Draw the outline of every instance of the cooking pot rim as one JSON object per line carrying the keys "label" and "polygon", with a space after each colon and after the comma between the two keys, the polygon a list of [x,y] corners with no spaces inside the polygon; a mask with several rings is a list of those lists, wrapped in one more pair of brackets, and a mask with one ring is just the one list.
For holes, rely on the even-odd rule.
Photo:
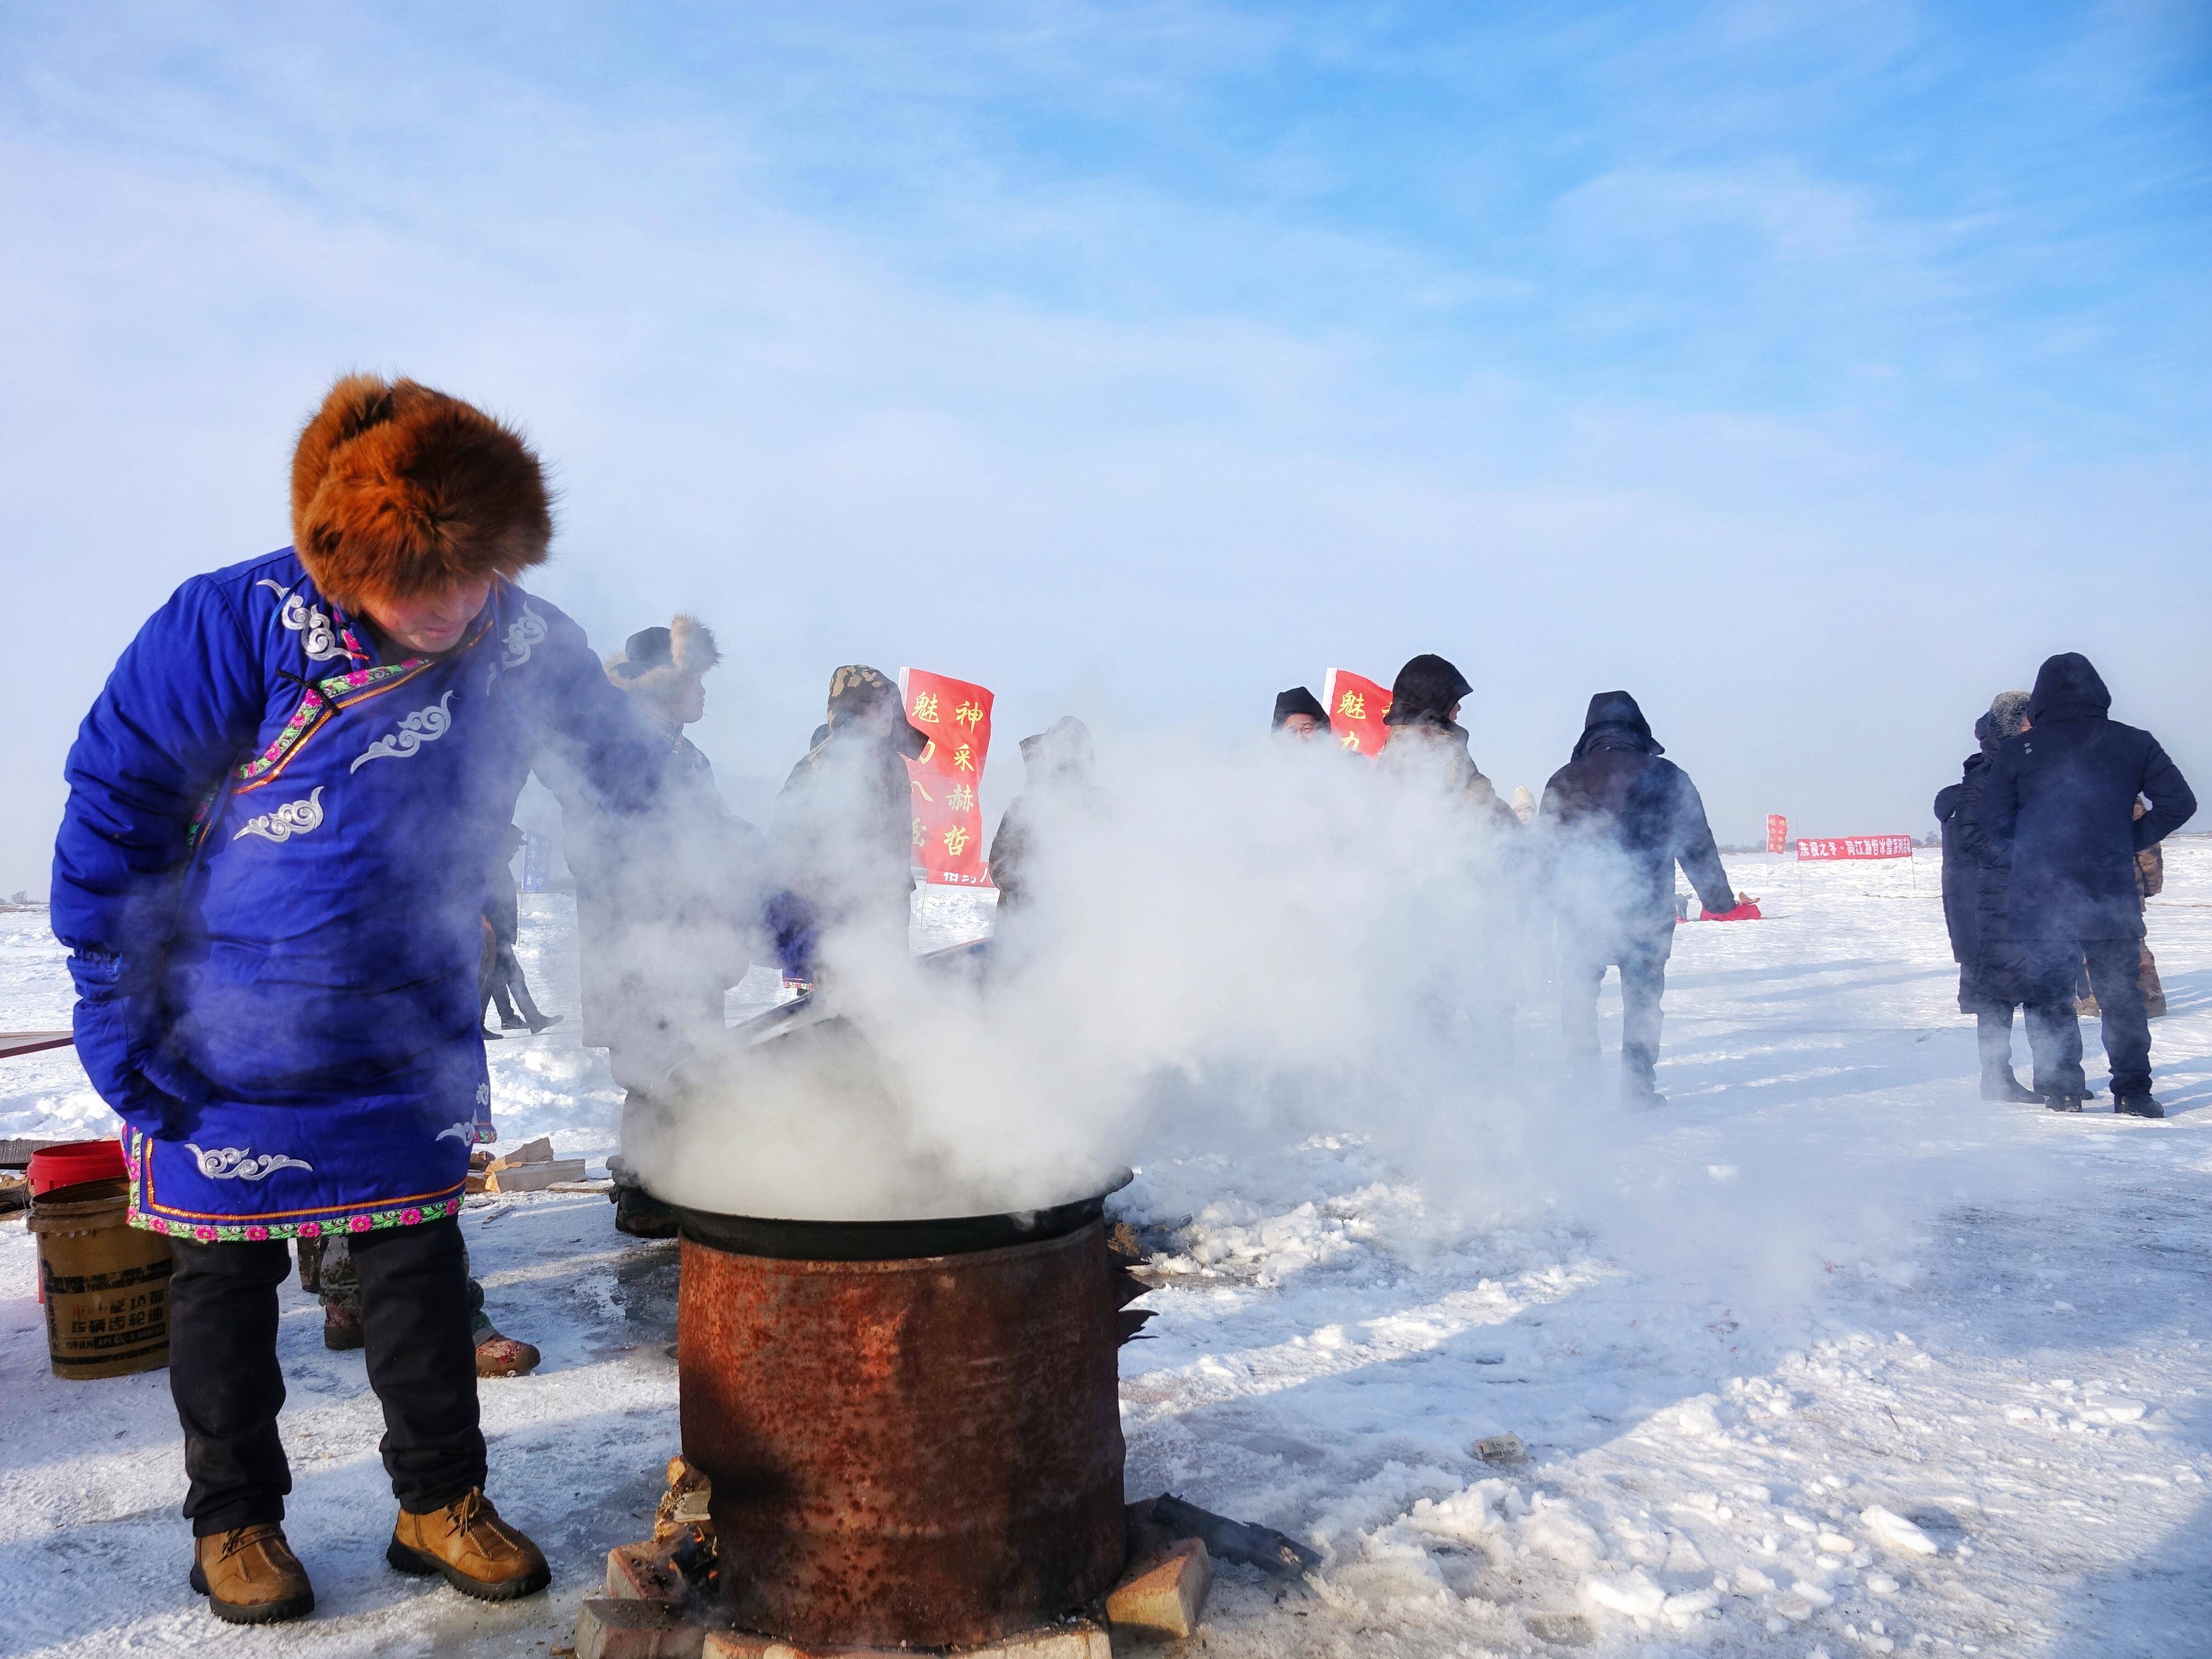
{"label": "cooking pot rim", "polygon": [[1124,1167],[1103,1188],[1086,1196],[1034,1211],[957,1217],[886,1220],[830,1220],[732,1215],[672,1204],[683,1237],[689,1243],[728,1253],[783,1260],[837,1261],[894,1261],[967,1254],[1062,1237],[1103,1217],[1106,1199],[1133,1181],[1134,1172]]}

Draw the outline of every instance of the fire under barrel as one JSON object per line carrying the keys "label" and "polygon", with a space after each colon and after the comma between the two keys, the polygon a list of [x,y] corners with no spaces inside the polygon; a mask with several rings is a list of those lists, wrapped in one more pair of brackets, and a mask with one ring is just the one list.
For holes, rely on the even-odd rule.
{"label": "fire under barrel", "polygon": [[1106,1590],[1123,1567],[1123,1443],[1118,1413],[1118,1347],[1132,1316],[1120,1311],[1138,1287],[1116,1267],[1105,1242],[1102,1195],[1030,1215],[876,1223],[764,1220],[684,1211],[678,1349],[684,1453],[708,1477],[727,1614],[738,1627],[802,1644],[918,1647],[976,1645],[1042,1625],[1072,1612]]}

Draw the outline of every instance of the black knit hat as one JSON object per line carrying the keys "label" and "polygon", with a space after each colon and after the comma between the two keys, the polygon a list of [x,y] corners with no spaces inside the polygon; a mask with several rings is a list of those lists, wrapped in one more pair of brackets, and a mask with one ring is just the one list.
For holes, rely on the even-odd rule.
{"label": "black knit hat", "polygon": [[1273,729],[1281,729],[1291,717],[1302,714],[1311,716],[1323,729],[1330,729],[1331,723],[1328,714],[1314,694],[1306,686],[1301,685],[1279,693],[1275,700],[1272,726]]}

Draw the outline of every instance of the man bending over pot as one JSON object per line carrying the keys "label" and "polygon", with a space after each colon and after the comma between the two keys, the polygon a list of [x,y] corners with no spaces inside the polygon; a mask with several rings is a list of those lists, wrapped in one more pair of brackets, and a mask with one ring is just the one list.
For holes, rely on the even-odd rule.
{"label": "man bending over pot", "polygon": [[292,547],[185,581],[125,651],[71,749],[52,891],[53,931],[72,950],[76,1047],[96,1087],[126,1122],[133,1223],[173,1241],[171,1382],[185,1436],[193,1585],[228,1622],[274,1622],[310,1612],[313,1592],[280,1526],[290,1478],[276,1424],[285,1392],[275,1347],[288,1238],[343,1234],[359,1276],[366,1366],[387,1423],[381,1451],[399,1506],[388,1562],[492,1601],[542,1590],[550,1576],[542,1553],[488,1502],[464,1249],[458,1223],[471,1148],[489,1118],[477,988],[482,897],[535,751],[541,744],[577,768],[612,812],[642,817],[659,799],[665,746],[608,680],[580,627],[514,580],[545,558],[551,526],[539,463],[515,433],[466,404],[409,380],[341,379],[304,428],[292,460]]}

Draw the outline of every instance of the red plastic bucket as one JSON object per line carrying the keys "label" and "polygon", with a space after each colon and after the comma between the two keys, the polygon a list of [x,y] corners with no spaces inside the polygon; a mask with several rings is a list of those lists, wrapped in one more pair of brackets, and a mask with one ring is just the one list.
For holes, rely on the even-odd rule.
{"label": "red plastic bucket", "polygon": [[128,1172],[120,1140],[113,1139],[73,1142],[40,1148],[33,1153],[27,1172],[31,1195],[34,1199],[51,1190],[95,1182],[126,1179]]}

